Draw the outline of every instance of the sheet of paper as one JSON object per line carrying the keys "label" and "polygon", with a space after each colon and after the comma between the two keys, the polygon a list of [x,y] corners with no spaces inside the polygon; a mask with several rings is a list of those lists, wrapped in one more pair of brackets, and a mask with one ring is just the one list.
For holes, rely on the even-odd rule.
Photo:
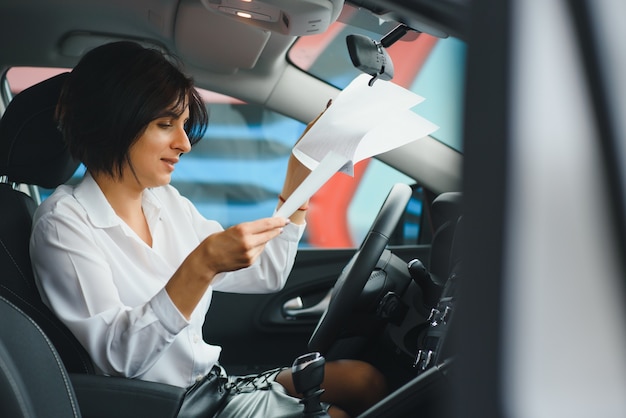
{"label": "sheet of paper", "polygon": [[376,80],[371,88],[368,84],[371,77],[364,74],[359,76],[334,99],[332,104],[299,142],[293,150],[294,155],[312,171],[330,149],[347,158],[350,163],[341,170],[348,174],[353,175],[353,165],[363,159],[385,152],[426,136],[438,129],[436,125],[414,113],[410,109],[423,101],[422,97],[389,81]]}
{"label": "sheet of paper", "polygon": [[320,188],[348,162],[346,158],[338,154],[333,151],[329,151],[325,157],[320,161],[315,170],[312,171],[277,211],[274,216],[284,217],[286,218],[290,216],[299,208]]}
{"label": "sheet of paper", "polygon": [[388,81],[376,80],[372,86],[368,85],[370,76],[364,74],[359,76],[334,99],[332,104],[303,137],[293,149],[293,155],[312,171],[275,214],[275,216],[289,217],[338,171],[353,175],[353,165],[362,160],[401,146],[426,136],[438,129],[436,125],[409,110],[424,100],[418,95]]}

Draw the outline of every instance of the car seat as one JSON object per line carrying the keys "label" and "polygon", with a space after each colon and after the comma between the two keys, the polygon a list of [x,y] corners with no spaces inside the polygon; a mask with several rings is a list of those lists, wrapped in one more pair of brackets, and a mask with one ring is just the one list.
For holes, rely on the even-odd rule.
{"label": "car seat", "polygon": [[139,416],[162,417],[175,417],[180,407],[185,390],[174,386],[125,378],[96,375],[88,353],[65,326],[42,301],[35,283],[29,255],[29,246],[32,218],[37,202],[19,188],[24,185],[34,185],[52,189],[70,179],[79,164],[70,157],[53,117],[58,97],[68,73],[63,73],[30,87],[15,96],[0,119],[0,376],[0,416],[56,417],[135,417]]}
{"label": "car seat", "polygon": [[3,273],[0,282],[0,294],[21,309],[41,327],[59,352],[67,369],[72,372],[93,373],[94,367],[87,353],[71,333],[42,302],[35,283],[28,250],[33,214],[37,205],[31,197],[16,187],[21,184],[53,188],[69,179],[79,164],[71,158],[54,123],[54,111],[62,84],[68,73],[64,73],[43,82],[21,92],[10,102],[0,122],[0,204],[2,215],[0,219],[0,269]]}
{"label": "car seat", "polygon": [[457,223],[462,214],[462,192],[446,192],[437,196],[433,201],[431,209],[431,214],[434,233],[432,240],[431,252],[430,256],[429,265],[430,274],[432,279],[438,286],[443,287],[447,280],[451,265],[450,257],[455,233],[457,227]]}
{"label": "car seat", "polygon": [[0,320],[2,324],[0,328],[0,416],[16,418],[27,417],[80,417],[81,415],[76,397],[68,375],[57,352],[53,349],[50,341],[39,327],[26,315],[8,300],[0,296]]}
{"label": "car seat", "polygon": [[418,259],[411,260],[408,265],[411,276],[420,287],[422,291],[424,305],[428,310],[436,305],[447,282],[452,264],[451,255],[458,221],[462,215],[462,192],[446,192],[437,196],[433,201],[430,208],[431,227],[434,232],[431,241],[430,252],[427,264]]}

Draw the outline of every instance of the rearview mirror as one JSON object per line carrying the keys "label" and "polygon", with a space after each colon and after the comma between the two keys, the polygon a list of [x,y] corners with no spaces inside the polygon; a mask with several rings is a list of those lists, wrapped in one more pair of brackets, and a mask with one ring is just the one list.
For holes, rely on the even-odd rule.
{"label": "rearview mirror", "polygon": [[394,69],[392,61],[388,53],[380,42],[375,41],[364,35],[353,34],[346,37],[348,51],[352,62],[355,67],[361,71],[372,76],[369,85],[371,86],[376,79],[391,80],[394,74]]}

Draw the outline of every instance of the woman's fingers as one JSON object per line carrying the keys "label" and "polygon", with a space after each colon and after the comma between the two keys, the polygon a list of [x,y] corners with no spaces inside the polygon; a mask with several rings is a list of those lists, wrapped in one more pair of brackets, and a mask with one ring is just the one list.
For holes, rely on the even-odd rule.
{"label": "woman's fingers", "polygon": [[284,218],[272,217],[244,223],[231,227],[237,231],[240,236],[241,241],[247,246],[251,248],[266,244],[268,241],[277,236],[282,232],[284,226],[289,223],[289,219]]}
{"label": "woman's fingers", "polygon": [[280,234],[284,226],[288,224],[289,220],[284,218],[274,217],[239,224],[229,228],[222,232],[209,236],[205,241],[207,260],[213,270],[217,272],[233,271],[250,266],[262,252],[267,242]]}

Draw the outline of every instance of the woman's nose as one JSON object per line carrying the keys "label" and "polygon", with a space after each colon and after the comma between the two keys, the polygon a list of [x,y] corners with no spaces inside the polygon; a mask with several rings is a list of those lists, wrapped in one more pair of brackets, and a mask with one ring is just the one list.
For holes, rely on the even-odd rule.
{"label": "woman's nose", "polygon": [[190,151],[191,149],[191,144],[188,137],[184,127],[180,127],[178,131],[174,145],[175,148],[180,150],[182,153],[186,153]]}

